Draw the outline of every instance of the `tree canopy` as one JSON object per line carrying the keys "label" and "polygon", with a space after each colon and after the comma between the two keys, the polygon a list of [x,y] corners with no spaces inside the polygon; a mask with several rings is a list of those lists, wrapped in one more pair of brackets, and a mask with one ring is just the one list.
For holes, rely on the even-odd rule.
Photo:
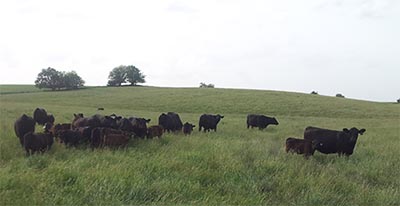
{"label": "tree canopy", "polygon": [[126,66],[124,64],[113,69],[110,73],[108,77],[108,86],[122,86],[122,84],[126,83],[130,83],[130,85],[134,86],[138,84],[139,83],[145,83],[145,77],[139,69],[132,65]]}
{"label": "tree canopy", "polygon": [[50,88],[51,90],[70,89],[76,89],[83,86],[85,82],[84,81],[75,71],[67,72],[62,72],[50,67],[46,68],[48,69],[42,69],[42,70],[38,75],[36,80],[35,81],[35,86],[39,88],[39,89],[46,88]]}

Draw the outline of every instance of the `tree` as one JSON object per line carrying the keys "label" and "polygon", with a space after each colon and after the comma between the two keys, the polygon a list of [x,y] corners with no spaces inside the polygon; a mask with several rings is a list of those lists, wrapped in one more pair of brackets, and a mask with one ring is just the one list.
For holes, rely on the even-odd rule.
{"label": "tree", "polygon": [[65,88],[70,89],[76,89],[84,85],[85,82],[84,81],[75,71],[71,71],[64,74],[64,84]]}
{"label": "tree", "polygon": [[108,85],[109,86],[120,86],[123,84],[121,83],[126,83],[126,71],[125,66],[121,65],[121,66],[114,68],[110,73],[108,77],[109,78]]}
{"label": "tree", "polygon": [[216,86],[213,84],[208,84],[201,82],[199,87],[202,88],[213,88]]}
{"label": "tree", "polygon": [[120,86],[123,84],[128,82],[133,86],[137,85],[137,83],[144,83],[145,81],[145,75],[143,75],[139,69],[134,66],[130,65],[128,66],[122,65],[115,68],[111,71],[109,75],[108,86]]}
{"label": "tree", "polygon": [[35,82],[35,86],[39,88],[40,89],[45,88],[49,88],[53,90],[59,89],[63,87],[63,76],[62,72],[60,72],[54,69],[54,68],[49,67],[46,69],[41,69],[43,70],[39,73]]}
{"label": "tree", "polygon": [[133,86],[137,85],[137,83],[145,83],[145,75],[143,75],[139,69],[134,66],[131,65],[126,67],[127,81]]}
{"label": "tree", "polygon": [[57,90],[64,89],[76,89],[84,85],[85,82],[82,79],[75,71],[67,72],[62,72],[50,67],[46,68],[48,69],[41,69],[43,70],[39,73],[37,78],[35,82],[35,86],[41,89],[44,88],[49,88],[54,91],[54,90],[59,89]]}

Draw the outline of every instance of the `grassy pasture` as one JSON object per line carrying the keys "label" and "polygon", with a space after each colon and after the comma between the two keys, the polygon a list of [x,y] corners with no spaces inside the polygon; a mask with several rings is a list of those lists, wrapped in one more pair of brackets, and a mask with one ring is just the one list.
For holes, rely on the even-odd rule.
{"label": "grassy pasture", "polygon": [[[0,92],[0,205],[82,205],[149,204],[158,205],[183,204],[206,205],[392,205],[400,205],[400,104],[372,102],[297,93],[251,90],[135,87],[111,88],[91,88],[75,91],[39,92],[31,86],[2,86]],[[195,131],[189,138],[179,134],[167,134],[161,139],[131,141],[128,148],[119,150],[105,149],[92,151],[86,148],[68,149],[58,143],[54,144],[52,150],[45,154],[26,157],[13,131],[13,123],[23,112],[31,115],[36,107],[43,107],[56,116],[56,122],[71,122],[74,113],[82,112],[87,115],[115,113],[126,116],[140,116],[152,119],[150,125],[156,124],[160,113],[170,111],[178,112],[183,122],[188,121],[197,125],[199,116],[203,113],[219,113],[225,116],[220,123],[217,132],[206,133]],[[301,137],[305,127],[310,125],[338,129],[354,126],[367,129],[366,133],[359,137],[354,154],[348,158],[340,158],[336,155],[324,155],[317,152],[309,161],[298,155],[286,154],[284,150],[285,139],[290,136]],[[263,131],[246,129],[246,117],[247,113],[261,113],[276,117],[281,125],[270,127]],[[105,111],[97,111],[97,107],[104,107]],[[38,125],[37,131],[42,131]]]}

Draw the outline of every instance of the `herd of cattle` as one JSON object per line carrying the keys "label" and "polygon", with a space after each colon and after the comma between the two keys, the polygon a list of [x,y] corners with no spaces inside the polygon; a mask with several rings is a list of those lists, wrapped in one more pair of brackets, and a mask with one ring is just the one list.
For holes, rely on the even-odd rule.
{"label": "herd of cattle", "polygon": [[[50,149],[54,142],[54,138],[58,139],[60,143],[70,147],[75,147],[82,144],[89,145],[92,149],[106,147],[123,147],[127,145],[130,139],[137,138],[151,138],[156,137],[161,138],[164,132],[172,132],[176,133],[181,132],[186,135],[190,135],[195,125],[188,122],[183,124],[178,114],[173,112],[163,113],[158,117],[158,125],[147,126],[151,119],[132,117],[127,118],[113,114],[106,116],[97,114],[89,117],[84,117],[83,113],[75,114],[71,123],[61,123],[55,124],[55,119],[53,115],[47,113],[45,109],[41,108],[36,108],[33,114],[33,118],[24,114],[15,121],[14,128],[16,135],[19,139],[21,146],[25,149],[27,156],[38,152],[42,153]],[[359,134],[361,135],[367,130],[354,128],[337,131],[314,127],[307,127],[304,132],[304,139],[290,137],[286,139],[286,152],[291,152],[304,155],[306,157],[314,154],[315,150],[325,154],[336,153],[348,156],[352,154]],[[249,114],[247,117],[247,128],[257,127],[261,130],[266,128],[269,125],[279,125],[278,121],[274,118],[263,115]],[[224,116],[220,115],[204,114],[199,117],[199,131],[208,131],[212,130],[217,131],[217,125]],[[39,133],[35,133],[35,127],[36,123],[44,126],[44,131]]]}

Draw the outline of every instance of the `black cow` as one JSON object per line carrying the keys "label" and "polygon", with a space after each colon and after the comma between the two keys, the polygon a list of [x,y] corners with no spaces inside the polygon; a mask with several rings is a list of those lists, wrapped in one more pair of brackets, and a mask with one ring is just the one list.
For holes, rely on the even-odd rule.
{"label": "black cow", "polygon": [[257,127],[261,130],[266,128],[269,125],[279,125],[278,121],[273,117],[268,117],[264,115],[253,114],[249,114],[247,117],[247,128],[252,127],[250,128]]}
{"label": "black cow", "polygon": [[112,116],[105,116],[97,114],[91,117],[93,122],[94,121],[100,122],[100,127],[113,128],[115,129],[118,128],[117,123],[117,119]]}
{"label": "black cow", "polygon": [[199,123],[199,130],[200,132],[202,128],[204,128],[204,132],[212,130],[217,131],[217,125],[222,118],[224,118],[225,117],[219,114],[215,115],[208,114],[204,114],[200,116]]}
{"label": "black cow", "polygon": [[49,133],[37,133],[29,132],[24,135],[24,147],[26,151],[27,156],[34,154],[36,152],[40,152],[42,153],[50,149],[53,143],[53,136]]}
{"label": "black cow", "polygon": [[122,118],[119,120],[117,120],[118,129],[125,131],[127,131],[132,132],[133,130],[133,126],[131,122],[128,118]]}
{"label": "black cow", "polygon": [[45,123],[49,123],[54,124],[55,120],[54,116],[52,115],[54,114],[51,114],[47,115],[47,122]]}
{"label": "black cow", "polygon": [[44,125],[44,131],[48,133],[51,133],[54,137],[58,138],[61,131],[68,130],[72,129],[71,128],[71,123],[60,123],[53,125],[52,123],[48,122]]}
{"label": "black cow", "polygon": [[33,119],[40,125],[43,125],[48,122],[48,116],[46,110],[42,108],[36,108],[34,111],[33,115]]}
{"label": "black cow", "polygon": [[190,135],[193,130],[193,127],[194,129],[195,125],[191,124],[187,122],[183,125],[183,133],[186,135]]}
{"label": "black cow", "polygon": [[340,156],[343,154],[347,156],[353,154],[356,142],[359,134],[362,135],[367,129],[363,129],[359,130],[354,127],[350,129],[344,128],[343,131],[339,131],[320,128],[314,127],[307,127],[304,132],[304,139],[312,141],[313,151],[317,150],[322,153],[327,154],[336,153]]}
{"label": "black cow", "polygon": [[147,132],[147,123],[151,121],[150,119],[140,118],[134,117],[130,117],[129,120],[131,121],[132,127],[132,132],[136,134],[134,135],[141,138],[144,138],[146,136]]}
{"label": "black cow", "polygon": [[72,146],[77,147],[80,143],[84,142],[84,139],[81,133],[76,129],[74,130],[66,130],[60,131],[59,135],[60,141],[60,143],[62,143],[66,145],[67,147]]}
{"label": "black cow", "polygon": [[173,112],[168,112],[167,114],[163,113],[159,116],[159,125],[161,125],[164,129],[164,131],[170,132],[181,131],[183,125],[181,120],[178,114]]}
{"label": "black cow", "polygon": [[24,135],[30,132],[34,132],[35,130],[35,125],[36,123],[34,119],[30,117],[25,114],[24,114],[16,120],[14,124],[14,130],[17,137],[19,138],[21,146],[24,146]]}
{"label": "black cow", "polygon": [[91,117],[83,117],[85,116],[81,113],[77,114],[74,114],[74,118],[72,122],[72,128],[85,127],[87,126],[92,127],[100,127],[102,123],[100,117],[95,115],[94,115]]}

